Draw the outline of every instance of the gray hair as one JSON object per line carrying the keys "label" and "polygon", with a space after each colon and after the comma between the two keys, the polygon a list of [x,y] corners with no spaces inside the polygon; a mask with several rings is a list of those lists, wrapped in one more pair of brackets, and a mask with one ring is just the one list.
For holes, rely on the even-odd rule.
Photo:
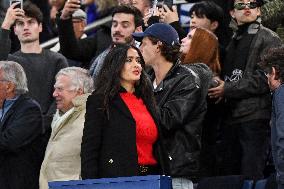
{"label": "gray hair", "polygon": [[74,90],[79,90],[80,88],[82,89],[84,94],[86,93],[90,93],[93,91],[94,87],[94,83],[93,79],[89,73],[88,70],[78,67],[69,67],[62,69],[57,73],[56,78],[57,79],[60,75],[64,75],[70,78],[71,80],[71,84]]}
{"label": "gray hair", "polygon": [[2,72],[2,76],[4,80],[11,82],[15,84],[15,94],[17,95],[24,94],[28,92],[27,79],[26,75],[22,66],[19,64],[15,62],[11,61],[0,61],[0,69]]}

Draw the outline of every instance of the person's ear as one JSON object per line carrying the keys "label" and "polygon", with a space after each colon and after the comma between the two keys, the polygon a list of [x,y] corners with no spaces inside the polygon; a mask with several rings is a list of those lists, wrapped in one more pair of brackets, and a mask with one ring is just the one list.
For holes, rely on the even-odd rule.
{"label": "person's ear", "polygon": [[261,11],[260,7],[257,7],[257,16],[260,17],[261,15]]}
{"label": "person's ear", "polygon": [[235,12],[236,11],[232,10],[230,12],[231,17],[234,19],[235,19]]}
{"label": "person's ear", "polygon": [[142,26],[138,26],[137,28],[136,26],[135,32],[143,32]]}
{"label": "person's ear", "polygon": [[272,73],[271,73],[273,81],[274,80],[279,80],[279,74],[275,67],[272,67]]}
{"label": "person's ear", "polygon": [[14,83],[10,82],[8,82],[6,86],[6,90],[8,94],[10,94],[14,93],[15,89],[15,87],[16,87]]}
{"label": "person's ear", "polygon": [[213,21],[210,26],[210,30],[214,32],[217,28],[218,28],[219,24],[217,21]]}
{"label": "person's ear", "polygon": [[79,88],[77,92],[79,94],[77,95],[82,95],[83,93],[83,89],[81,88]]}
{"label": "person's ear", "polygon": [[42,28],[42,23],[39,23],[39,30],[40,28],[39,32],[41,33],[43,29]]}
{"label": "person's ear", "polygon": [[13,27],[15,35],[18,36],[18,33],[16,25],[13,26]]}

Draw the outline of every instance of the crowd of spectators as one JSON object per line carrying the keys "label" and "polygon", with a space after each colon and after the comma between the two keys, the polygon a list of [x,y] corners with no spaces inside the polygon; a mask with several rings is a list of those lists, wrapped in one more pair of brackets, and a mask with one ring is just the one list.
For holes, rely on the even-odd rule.
{"label": "crowd of spectators", "polygon": [[[180,5],[167,5],[164,1],[138,0],[23,0],[22,9],[6,0],[2,0],[0,6],[0,157],[4,163],[0,165],[0,186],[6,189],[48,189],[48,182],[98,178],[161,174],[171,176],[173,189],[193,189],[194,183],[205,177],[229,175],[243,175],[246,179],[259,180],[274,174],[279,189],[284,189],[284,173],[283,166],[284,149],[283,136],[284,122],[283,87],[284,47],[283,42],[276,32],[284,21],[284,16],[275,11],[275,18],[270,14],[263,17],[265,21],[273,19],[270,29],[262,24],[262,12],[279,2],[275,10],[281,10],[284,6],[283,2],[255,0],[198,1],[188,0],[191,5],[187,13],[190,18],[188,30],[183,27],[180,21]],[[104,23],[89,33],[84,33],[84,29],[89,23],[111,15],[111,21]],[[49,49],[42,48],[41,43],[57,36],[60,41]],[[274,161],[274,170],[266,171],[268,161]]]}

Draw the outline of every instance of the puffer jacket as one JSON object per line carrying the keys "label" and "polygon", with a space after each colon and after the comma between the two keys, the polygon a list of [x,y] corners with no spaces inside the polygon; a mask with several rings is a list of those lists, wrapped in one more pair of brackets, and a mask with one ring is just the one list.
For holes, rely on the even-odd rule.
{"label": "puffer jacket", "polygon": [[[169,166],[169,170],[168,174],[174,177],[187,177],[193,180],[198,177],[199,171],[199,159],[201,144],[201,134],[203,118],[206,112],[206,100],[203,96],[199,77],[189,69],[177,63],[170,69],[165,78],[157,87],[154,92],[160,112],[160,125],[164,139],[164,144],[168,153]],[[153,81],[155,77],[153,72],[150,71],[150,75]]]}

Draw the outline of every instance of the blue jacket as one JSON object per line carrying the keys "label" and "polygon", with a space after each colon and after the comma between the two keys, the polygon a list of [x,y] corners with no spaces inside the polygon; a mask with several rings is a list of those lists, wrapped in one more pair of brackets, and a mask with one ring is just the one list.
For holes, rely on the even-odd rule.
{"label": "blue jacket", "polygon": [[275,165],[277,175],[277,179],[278,183],[284,184],[284,99],[284,83],[273,92],[272,106],[271,123],[271,135],[272,153]]}

